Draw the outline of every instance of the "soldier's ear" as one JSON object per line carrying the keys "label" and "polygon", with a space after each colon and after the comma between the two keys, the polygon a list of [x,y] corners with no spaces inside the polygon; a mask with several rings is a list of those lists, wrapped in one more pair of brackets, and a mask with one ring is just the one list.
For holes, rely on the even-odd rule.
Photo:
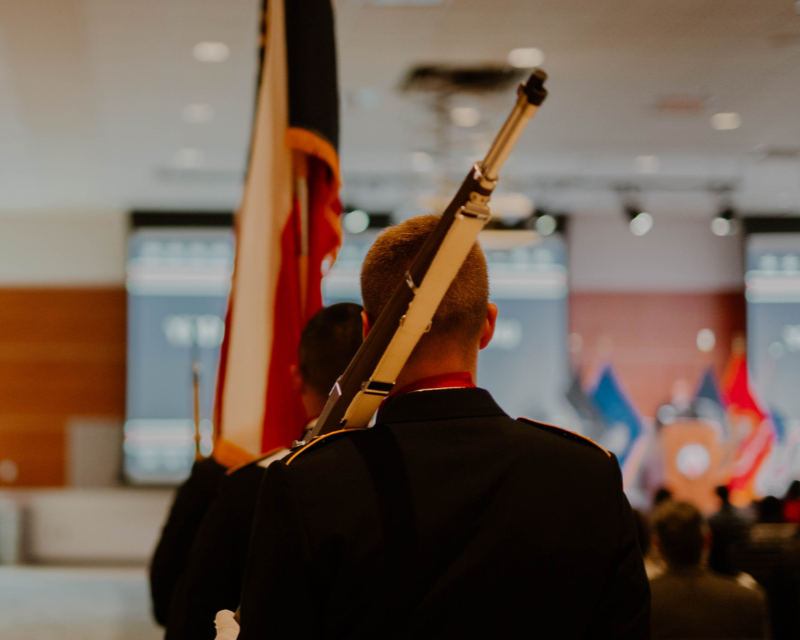
{"label": "soldier's ear", "polygon": [[293,363],[290,367],[290,373],[294,390],[301,394],[305,392],[305,381],[298,365]]}
{"label": "soldier's ear", "polygon": [[363,337],[365,340],[367,336],[371,327],[368,316],[366,311],[361,311],[361,315],[363,326]]}
{"label": "soldier's ear", "polygon": [[496,321],[498,313],[498,309],[495,304],[490,302],[487,308],[487,315],[480,338],[479,349],[484,349],[490,342],[493,336],[495,329]]}

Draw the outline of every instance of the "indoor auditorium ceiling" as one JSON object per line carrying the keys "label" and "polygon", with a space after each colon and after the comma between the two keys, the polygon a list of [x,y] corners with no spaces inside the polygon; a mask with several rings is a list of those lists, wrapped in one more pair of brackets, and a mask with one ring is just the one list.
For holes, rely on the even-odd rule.
{"label": "indoor auditorium ceiling", "polygon": [[[505,64],[510,49],[533,46],[543,51],[551,95],[517,149],[506,172],[508,190],[525,193],[548,206],[579,213],[618,213],[619,199],[612,186],[643,183],[642,197],[656,214],[711,214],[717,202],[708,185],[733,184],[735,205],[746,212],[800,213],[800,3],[780,0],[336,0],[343,116],[341,154],[349,202],[383,211],[409,205],[424,195],[427,154],[434,154],[433,117],[424,97],[403,95],[398,88],[412,65],[435,63],[454,65]],[[0,211],[167,209],[231,209],[239,199],[253,100],[259,0],[0,0]],[[482,117],[476,127],[453,130],[449,164],[461,174],[484,148],[512,102],[509,95],[486,98],[465,95],[453,97],[453,106],[478,108]],[[192,53],[198,42],[225,42],[230,56],[222,62],[199,62]],[[738,113],[742,126],[729,131],[712,128],[713,114]]]}

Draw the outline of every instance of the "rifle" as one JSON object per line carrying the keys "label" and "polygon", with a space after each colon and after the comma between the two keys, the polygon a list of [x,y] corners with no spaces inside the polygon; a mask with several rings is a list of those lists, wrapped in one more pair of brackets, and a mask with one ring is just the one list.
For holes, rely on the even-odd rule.
{"label": "rifle", "polygon": [[390,393],[399,374],[422,335],[428,331],[438,306],[490,216],[488,202],[497,183],[499,170],[506,161],[528,122],[535,114],[547,95],[544,85],[547,75],[537,68],[527,81],[520,84],[515,105],[482,162],[474,165],[412,263],[403,282],[398,286],[348,367],[336,383],[315,426],[304,434],[303,440],[294,443],[295,448],[305,446],[318,438],[338,431],[365,428],[383,399]]}

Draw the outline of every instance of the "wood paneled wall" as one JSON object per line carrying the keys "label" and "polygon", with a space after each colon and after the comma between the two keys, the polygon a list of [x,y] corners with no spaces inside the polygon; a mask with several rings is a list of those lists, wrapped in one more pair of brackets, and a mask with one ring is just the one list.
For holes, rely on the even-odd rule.
{"label": "wood paneled wall", "polygon": [[[624,387],[639,410],[646,416],[654,416],[659,406],[670,400],[675,382],[683,379],[693,393],[704,369],[711,365],[720,376],[730,355],[733,336],[745,332],[746,311],[744,293],[738,292],[709,293],[571,292],[569,303],[570,332],[579,334],[583,345],[580,353],[574,355],[574,362],[581,365],[585,383],[593,381],[603,363],[611,362]],[[702,353],[697,346],[697,333],[704,328],[712,329],[716,337],[716,346],[710,353]]]}
{"label": "wood paneled wall", "polygon": [[90,416],[122,419],[124,412],[125,384],[126,296],[124,287],[108,288],[0,288],[0,461],[11,460],[19,473],[13,482],[3,481],[0,467],[0,486],[56,486],[65,484],[65,425],[71,416]]}

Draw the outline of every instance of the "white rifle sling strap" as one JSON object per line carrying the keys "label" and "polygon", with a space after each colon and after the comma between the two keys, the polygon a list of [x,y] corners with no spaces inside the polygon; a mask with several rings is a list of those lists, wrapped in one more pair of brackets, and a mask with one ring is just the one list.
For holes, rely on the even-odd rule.
{"label": "white rifle sling strap", "polygon": [[345,414],[346,429],[366,427],[383,399],[391,389],[399,374],[423,334],[430,328],[433,317],[440,303],[476,241],[479,233],[490,217],[489,208],[470,202],[457,214],[423,280],[419,285],[408,281],[409,287],[416,288],[414,297],[401,321],[398,329],[379,362],[370,381],[365,382],[360,393],[356,396]]}

